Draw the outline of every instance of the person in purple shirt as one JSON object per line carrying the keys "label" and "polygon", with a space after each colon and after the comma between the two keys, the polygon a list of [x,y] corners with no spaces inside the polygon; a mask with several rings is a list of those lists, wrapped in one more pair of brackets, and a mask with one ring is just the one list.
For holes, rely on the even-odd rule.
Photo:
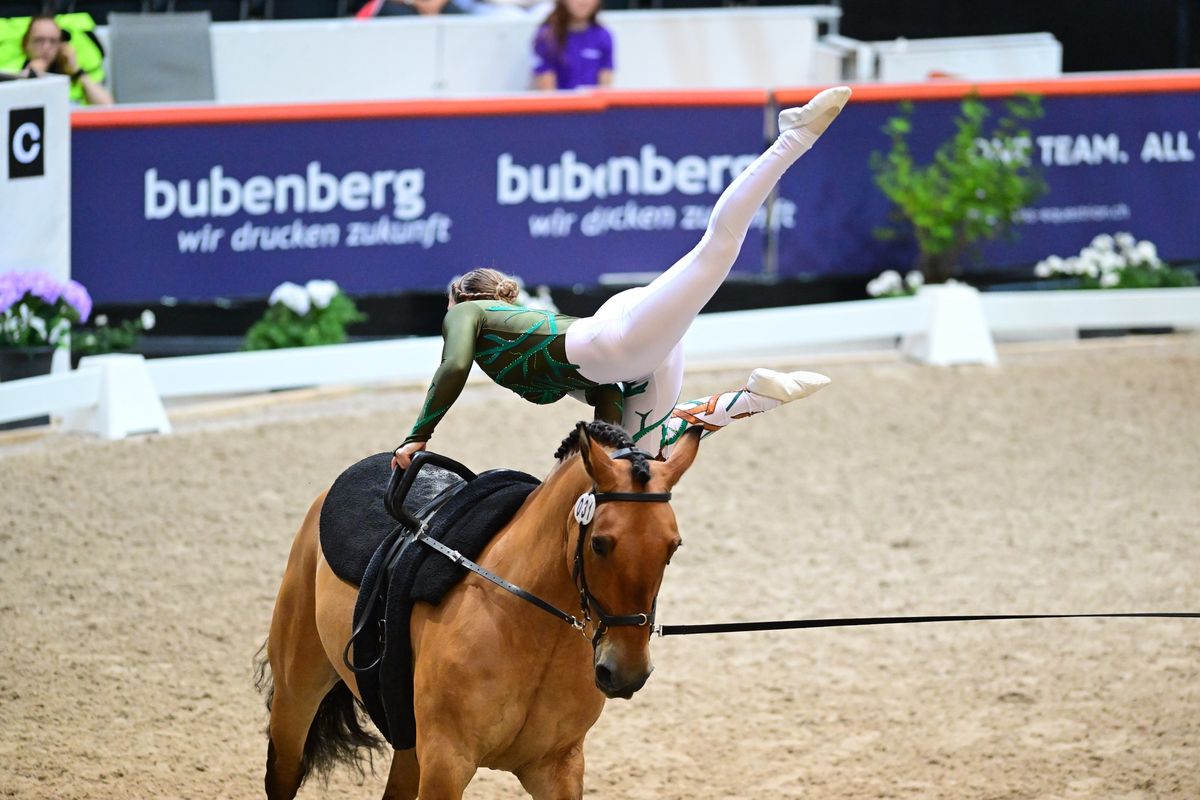
{"label": "person in purple shirt", "polygon": [[537,32],[534,42],[534,87],[539,90],[570,89],[581,87],[611,85],[613,77],[613,39],[610,31],[596,21],[602,0],[555,0],[555,6]]}

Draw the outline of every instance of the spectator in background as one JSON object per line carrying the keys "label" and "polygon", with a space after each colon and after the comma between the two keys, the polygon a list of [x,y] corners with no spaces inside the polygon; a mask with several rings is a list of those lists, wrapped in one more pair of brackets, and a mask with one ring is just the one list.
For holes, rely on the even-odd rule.
{"label": "spectator in background", "polygon": [[25,77],[34,78],[49,74],[57,74],[67,76],[82,89],[85,102],[91,105],[112,105],[114,101],[110,92],[79,66],[74,49],[69,42],[69,34],[61,29],[52,16],[39,15],[33,17],[22,39],[22,45],[26,58],[22,73]]}
{"label": "spectator in background", "polygon": [[411,16],[416,15],[429,16],[445,14],[466,14],[466,8],[452,0],[369,0],[355,16],[362,19],[380,16]]}
{"label": "spectator in background", "polygon": [[539,29],[534,39],[534,87],[539,90],[570,89],[593,86],[611,86],[613,78],[613,40],[611,32],[596,21],[602,0],[555,0],[554,8]]}

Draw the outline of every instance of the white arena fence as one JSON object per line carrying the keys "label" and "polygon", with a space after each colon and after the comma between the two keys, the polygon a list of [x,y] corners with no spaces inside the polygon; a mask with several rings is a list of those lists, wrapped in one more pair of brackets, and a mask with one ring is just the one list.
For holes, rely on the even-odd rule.
{"label": "white arena fence", "polygon": [[[996,363],[992,335],[1145,327],[1200,328],[1200,289],[1000,292],[980,293],[962,284],[925,288],[919,296],[708,314],[695,321],[684,342],[690,359],[700,361],[793,351],[799,348],[879,340],[899,340],[904,353],[928,364]],[[144,360],[140,355],[113,355],[84,358],[75,371],[0,383],[0,422],[51,414],[62,417],[64,431],[87,431],[112,440],[143,432],[169,433],[170,423],[162,403],[164,399],[250,393],[306,386],[357,385],[386,382],[428,382],[440,358],[441,340],[438,336],[329,346]]]}

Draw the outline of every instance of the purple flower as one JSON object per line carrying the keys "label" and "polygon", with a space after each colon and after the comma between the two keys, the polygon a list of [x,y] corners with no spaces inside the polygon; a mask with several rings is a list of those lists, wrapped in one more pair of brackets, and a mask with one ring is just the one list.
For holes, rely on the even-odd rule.
{"label": "purple flower", "polygon": [[89,293],[83,285],[73,280],[68,280],[62,291],[62,298],[79,313],[81,323],[87,321],[92,309],[93,303]]}
{"label": "purple flower", "polygon": [[63,286],[56,280],[46,273],[42,272],[25,273],[29,280],[28,291],[48,304],[52,305],[58,301],[62,293]]}
{"label": "purple flower", "polygon": [[15,273],[5,273],[0,275],[0,314],[6,311],[10,308],[23,296],[24,292],[17,289],[16,283],[14,277]]}

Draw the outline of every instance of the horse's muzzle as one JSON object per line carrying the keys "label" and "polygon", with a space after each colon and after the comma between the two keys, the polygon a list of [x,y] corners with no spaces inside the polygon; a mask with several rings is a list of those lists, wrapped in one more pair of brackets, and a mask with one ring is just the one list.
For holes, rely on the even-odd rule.
{"label": "horse's muzzle", "polygon": [[644,686],[653,670],[653,666],[649,665],[643,670],[630,673],[621,670],[608,659],[597,659],[595,666],[595,685],[608,699],[629,699]]}

